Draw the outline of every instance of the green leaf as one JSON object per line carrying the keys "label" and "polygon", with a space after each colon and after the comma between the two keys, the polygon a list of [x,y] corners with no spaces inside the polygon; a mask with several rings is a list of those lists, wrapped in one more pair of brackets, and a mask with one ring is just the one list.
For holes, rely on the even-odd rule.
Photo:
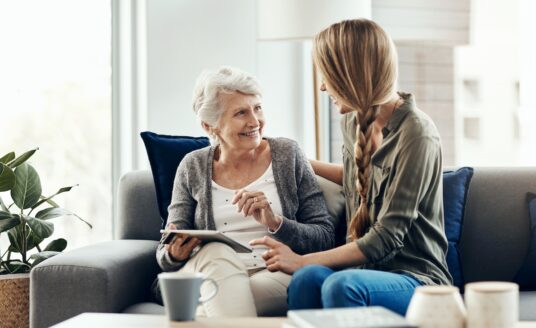
{"label": "green leaf", "polygon": [[27,223],[38,238],[44,239],[49,237],[53,234],[54,230],[54,226],[53,223],[32,217],[26,216],[28,217],[25,217]]}
{"label": "green leaf", "polygon": [[14,252],[21,253],[22,251],[22,246],[20,243],[22,234],[22,230],[21,225],[15,227],[8,231],[8,236],[10,243],[9,251]]}
{"label": "green leaf", "polygon": [[0,220],[3,220],[13,218],[13,216],[10,212],[6,211],[0,211]]}
{"label": "green leaf", "polygon": [[81,221],[85,223],[92,229],[92,225],[88,222],[84,220],[80,217],[74,213],[68,210],[62,208],[56,207],[58,208],[54,207],[52,208],[47,208],[40,211],[36,214],[36,218],[43,220],[48,220],[59,217],[64,216],[72,215],[79,219]]}
{"label": "green leaf", "polygon": [[11,190],[14,187],[16,179],[13,170],[9,167],[2,163],[0,163],[0,192],[7,191]]}
{"label": "green leaf", "polygon": [[39,176],[34,168],[28,164],[21,164],[15,171],[16,180],[15,185],[11,191],[11,197],[17,206],[21,209],[25,209],[30,208],[36,204],[41,196],[41,185]]}
{"label": "green leaf", "polygon": [[9,212],[9,210],[4,203],[1,197],[0,198],[0,209],[3,211]]}
{"label": "green leaf", "polygon": [[0,163],[6,164],[11,161],[15,158],[15,153],[13,152],[11,152],[7,154],[0,158]]}
{"label": "green leaf", "polygon": [[40,211],[35,215],[35,217],[43,220],[47,220],[67,215],[71,215],[71,212],[62,208],[58,207],[50,207],[52,208],[47,208]]}
{"label": "green leaf", "polygon": [[31,229],[27,238],[27,251],[28,251],[34,248],[41,243],[44,239],[37,236],[36,235]]}
{"label": "green leaf", "polygon": [[38,148],[31,150],[24,153],[15,159],[7,163],[8,166],[12,168],[16,168],[18,166],[22,164],[32,156],[39,148]]}
{"label": "green leaf", "polygon": [[67,241],[64,239],[62,238],[51,241],[44,250],[45,251],[49,251],[62,252],[67,246]]}
{"label": "green leaf", "polygon": [[79,216],[73,213],[71,214],[76,217],[79,220],[83,222],[91,229],[93,228],[92,225],[93,224],[91,224],[87,221],[83,219]]}
{"label": "green leaf", "polygon": [[12,273],[27,273],[31,270],[31,266],[19,260],[10,260],[12,261],[8,261],[4,262],[8,268],[11,274]]}
{"label": "green leaf", "polygon": [[59,207],[59,205],[55,202],[53,201],[49,198],[44,196],[40,196],[40,199],[43,200],[44,200],[52,206],[55,207]]}
{"label": "green leaf", "polygon": [[20,224],[20,220],[16,218],[10,218],[12,219],[1,220],[0,223],[0,232],[8,231],[9,230],[15,227]]}
{"label": "green leaf", "polygon": [[42,251],[42,252],[34,254],[28,259],[33,260],[32,267],[34,267],[38,264],[42,262],[47,259],[59,254],[61,252],[53,251]]}
{"label": "green leaf", "polygon": [[[49,202],[50,204],[52,198],[61,193],[67,192],[71,190],[74,187],[78,185],[73,185],[75,186],[70,186],[61,188],[54,194],[48,197],[45,197],[41,196],[39,201],[34,205],[33,205],[32,209],[36,208],[45,202]],[[51,203],[54,207],[60,207],[55,203]]]}
{"label": "green leaf", "polygon": [[9,212],[9,210],[4,203],[1,197],[0,198],[0,208],[2,211]]}

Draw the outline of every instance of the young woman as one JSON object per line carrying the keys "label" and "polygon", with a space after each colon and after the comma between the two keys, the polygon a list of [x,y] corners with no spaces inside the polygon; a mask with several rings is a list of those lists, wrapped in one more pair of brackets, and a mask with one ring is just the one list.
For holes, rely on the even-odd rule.
{"label": "young woman", "polygon": [[340,22],[331,26],[316,36],[313,51],[314,60],[323,77],[321,89],[329,94],[342,115],[342,130],[344,137],[343,166],[312,161],[316,173],[342,185],[346,198],[349,240],[347,244],[334,249],[300,256],[281,243],[267,237],[253,241],[252,245],[263,244],[271,248],[263,255],[269,270],[294,273],[288,292],[288,302],[291,309],[381,305],[404,315],[415,288],[420,285],[450,284],[451,279],[446,263],[447,240],[444,233],[442,194],[442,159],[439,133],[430,118],[417,109],[412,95],[396,91],[398,70],[396,49],[392,41],[382,28],[370,20],[360,19]]}

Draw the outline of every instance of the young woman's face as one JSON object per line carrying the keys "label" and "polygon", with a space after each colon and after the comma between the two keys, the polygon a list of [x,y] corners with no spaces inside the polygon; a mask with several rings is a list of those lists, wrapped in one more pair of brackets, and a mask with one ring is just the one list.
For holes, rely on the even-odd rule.
{"label": "young woman's face", "polygon": [[231,149],[240,149],[244,150],[253,149],[259,146],[262,140],[263,130],[265,120],[259,96],[243,94],[238,92],[229,93],[220,93],[220,102],[223,107],[223,112],[218,123],[218,127],[214,131],[218,137],[221,144],[227,146]]}
{"label": "young woman's face", "polygon": [[338,109],[340,113],[341,114],[345,114],[351,111],[349,108],[341,104],[336,97],[335,94],[328,84],[323,81],[322,82],[320,86],[320,91],[327,92],[330,97],[335,105]]}

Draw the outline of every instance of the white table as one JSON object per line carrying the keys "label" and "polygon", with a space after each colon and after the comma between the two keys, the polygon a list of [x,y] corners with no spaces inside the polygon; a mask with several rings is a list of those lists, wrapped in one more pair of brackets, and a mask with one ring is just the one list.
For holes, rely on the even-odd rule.
{"label": "white table", "polygon": [[267,317],[255,318],[199,318],[195,321],[183,322],[170,321],[163,315],[122,314],[102,313],[83,313],[58,324],[52,327],[63,328],[67,328],[71,327],[75,328],[108,328],[129,327],[133,328],[140,327],[193,328],[253,328],[280,328],[287,318],[283,317],[271,318]]}
{"label": "white table", "polygon": [[[240,318],[199,318],[195,321],[183,322],[169,321],[164,315],[121,314],[103,313],[83,313],[56,325],[52,327],[61,328],[107,328],[130,327],[135,328],[140,327],[193,328],[281,328],[282,324],[287,321],[287,317],[282,317]],[[536,321],[528,321],[517,324],[516,328],[536,328]]]}

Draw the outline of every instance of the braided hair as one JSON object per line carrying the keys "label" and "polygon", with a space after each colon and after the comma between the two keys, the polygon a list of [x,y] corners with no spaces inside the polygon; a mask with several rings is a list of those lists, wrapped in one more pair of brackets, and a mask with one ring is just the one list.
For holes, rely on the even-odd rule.
{"label": "braided hair", "polygon": [[357,113],[356,118],[356,141],[354,147],[354,158],[356,166],[355,187],[360,199],[359,205],[350,222],[348,229],[351,239],[358,239],[367,232],[371,225],[368,204],[368,192],[370,180],[371,164],[371,158],[373,154],[372,134],[376,117],[380,105],[386,103],[395,92],[396,88],[398,73],[396,49],[391,39],[379,25],[370,20],[364,19],[356,19],[343,21],[332,25],[315,36],[313,48],[313,59],[324,79],[324,83],[328,85],[342,105]]}

